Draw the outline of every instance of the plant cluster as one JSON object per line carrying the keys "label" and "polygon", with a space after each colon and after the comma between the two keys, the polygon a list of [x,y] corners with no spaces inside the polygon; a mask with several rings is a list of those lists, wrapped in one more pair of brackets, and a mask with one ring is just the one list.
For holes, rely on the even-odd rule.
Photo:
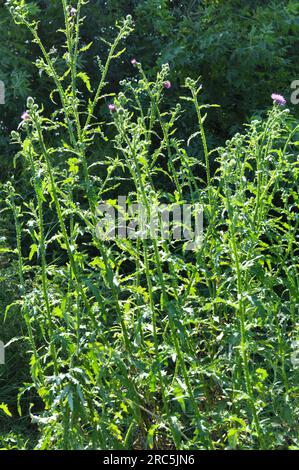
{"label": "plant cluster", "polygon": [[[131,17],[118,24],[118,33],[113,42],[108,41],[106,58],[97,59],[97,84],[79,67],[92,44],[81,46],[82,10],[86,2],[78,0],[75,7],[61,0],[65,23],[59,31],[66,37],[62,53],[47,49],[40,38],[38,21],[25,1],[11,0],[7,3],[16,22],[27,27],[41,52],[36,64],[40,72],[54,83],[51,95],[53,111],[30,97],[18,130],[12,133],[13,143],[18,146],[15,163],[27,178],[26,194],[17,180],[6,182],[1,195],[2,213],[11,214],[14,224],[6,235],[1,250],[3,259],[8,256],[15,267],[18,289],[5,311],[5,321],[17,317],[26,330],[21,336],[27,352],[30,375],[18,393],[18,414],[24,414],[29,400],[29,416],[39,429],[38,449],[142,449],[146,448],[209,449],[261,449],[298,448],[298,369],[292,359],[298,334],[298,127],[287,109],[277,103],[270,109],[266,118],[252,121],[243,134],[237,134],[222,147],[210,151],[205,130],[206,114],[216,106],[201,103],[202,84],[193,78],[186,79],[178,104],[166,106],[165,97],[173,91],[169,65],[163,65],[154,79],[148,78],[139,60],[132,60],[136,78],[121,81],[121,92],[116,95],[109,90],[108,71],[125,53],[124,43],[134,28]],[[97,205],[105,199],[116,206],[118,194],[126,194],[129,207],[139,202],[147,211],[161,203],[202,205],[204,214],[204,235],[201,246],[187,251],[185,240],[125,238],[103,240],[97,236]],[[179,130],[188,107],[193,108],[198,129],[187,139],[182,139]],[[2,412],[9,414],[11,410],[3,405]]]}

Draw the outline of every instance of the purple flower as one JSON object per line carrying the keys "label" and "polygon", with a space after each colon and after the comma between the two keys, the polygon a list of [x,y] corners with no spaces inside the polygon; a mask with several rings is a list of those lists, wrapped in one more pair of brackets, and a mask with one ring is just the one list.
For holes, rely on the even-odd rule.
{"label": "purple flower", "polygon": [[113,113],[117,111],[115,110],[117,110],[115,105],[113,104],[109,104],[108,107],[111,113],[112,112]]}
{"label": "purple flower", "polygon": [[21,116],[22,121],[20,123],[18,127],[18,129],[27,121],[31,119],[30,115],[28,111],[25,111]]}
{"label": "purple flower", "polygon": [[73,6],[70,10],[70,16],[73,17],[76,15],[77,11]]}
{"label": "purple flower", "polygon": [[28,111],[25,111],[22,115],[21,117],[22,121],[26,121],[30,119],[30,115]]}
{"label": "purple flower", "polygon": [[286,100],[283,96],[279,94],[274,93],[271,95],[271,99],[272,97],[274,103],[280,106],[284,106],[286,104]]}
{"label": "purple flower", "polygon": [[166,81],[165,81],[163,85],[165,89],[170,89],[172,85],[170,81],[168,80]]}
{"label": "purple flower", "polygon": [[131,64],[134,65],[138,64],[137,63],[137,60],[134,58],[131,59]]}

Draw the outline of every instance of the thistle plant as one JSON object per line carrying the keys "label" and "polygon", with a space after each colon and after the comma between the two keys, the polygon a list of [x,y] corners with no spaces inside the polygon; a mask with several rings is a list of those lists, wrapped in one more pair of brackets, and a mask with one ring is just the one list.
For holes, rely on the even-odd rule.
{"label": "thistle plant", "polygon": [[[13,215],[15,245],[13,251],[18,264],[18,301],[6,307],[6,317],[15,314],[24,319],[27,331],[24,337],[30,357],[31,378],[19,392],[19,414],[26,394],[35,390],[28,412],[39,431],[38,449],[138,449],[142,448],[213,449],[241,448],[246,449],[285,448],[298,446],[298,372],[291,362],[292,344],[298,333],[298,157],[296,153],[298,130],[287,109],[275,102],[265,119],[251,122],[243,134],[237,134],[221,148],[209,150],[205,130],[205,113],[215,106],[201,103],[200,81],[186,80],[180,104],[168,109],[163,97],[172,90],[167,63],[154,78],[147,75],[138,59],[131,59],[133,79],[123,78],[118,95],[109,93],[109,71],[112,62],[125,54],[125,40],[134,27],[130,16],[117,25],[114,43],[107,43],[107,57],[97,59],[99,81],[93,84],[82,67],[84,54],[93,44],[83,45],[80,34],[84,1],[61,2],[64,20],[65,47],[63,53],[47,51],[40,39],[38,20],[31,16],[30,2],[7,1],[16,22],[29,29],[41,55],[36,61],[39,72],[52,80],[52,111],[29,97],[18,131],[12,133],[12,142],[19,147],[15,162],[28,177],[27,194],[16,182],[7,183],[1,202]],[[99,205],[103,200],[119,210],[118,196],[124,194],[129,212],[142,205],[148,218],[160,204],[202,206],[204,221],[204,235],[201,243],[188,250],[188,240],[152,236],[149,225],[145,227],[147,237],[134,236],[106,238],[98,237]],[[177,138],[176,131],[183,119],[185,102],[193,107],[198,120],[198,130],[184,140]]]}

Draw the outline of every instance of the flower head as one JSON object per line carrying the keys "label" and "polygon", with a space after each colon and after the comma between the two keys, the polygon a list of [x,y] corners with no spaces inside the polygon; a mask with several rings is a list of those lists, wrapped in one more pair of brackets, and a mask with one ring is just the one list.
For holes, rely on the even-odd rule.
{"label": "flower head", "polygon": [[134,58],[131,59],[131,64],[134,65],[138,64],[137,63],[137,60]]}
{"label": "flower head", "polygon": [[116,110],[117,110],[115,105],[114,104],[110,104],[109,103],[108,108],[110,111],[110,112],[114,113],[112,112],[116,112]]}
{"label": "flower head", "polygon": [[22,115],[21,117],[22,121],[26,121],[30,119],[30,115],[28,111],[25,111]]}
{"label": "flower head", "polygon": [[274,103],[278,105],[283,106],[286,104],[286,100],[283,96],[279,94],[274,93],[271,95],[271,99],[272,98]]}
{"label": "flower head", "polygon": [[21,121],[18,127],[18,129],[27,121],[31,119],[30,115],[28,111],[25,111],[21,116]]}
{"label": "flower head", "polygon": [[70,16],[73,17],[76,15],[77,11],[73,6],[70,10]]}
{"label": "flower head", "polygon": [[170,81],[168,80],[166,81],[165,81],[163,85],[165,89],[170,89],[172,85]]}

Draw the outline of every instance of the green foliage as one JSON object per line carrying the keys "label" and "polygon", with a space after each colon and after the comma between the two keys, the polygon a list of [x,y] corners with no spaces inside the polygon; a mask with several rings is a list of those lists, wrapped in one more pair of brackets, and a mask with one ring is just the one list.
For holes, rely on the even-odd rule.
{"label": "green foliage", "polygon": [[[92,44],[92,48],[78,62],[79,70],[84,66],[92,82],[96,81],[97,75],[93,57],[105,55],[105,45],[101,39],[112,40],[115,21],[129,14],[133,16],[135,31],[128,40],[126,53],[123,60],[113,64],[109,78],[109,87],[111,92],[116,92],[120,80],[132,73],[130,58],[135,57],[143,64],[145,71],[153,77],[163,63],[169,63],[171,67],[171,78],[174,87],[171,102],[175,104],[186,76],[197,78],[200,74],[204,85],[203,100],[207,102],[217,102],[222,108],[207,121],[208,141],[222,143],[228,134],[240,129],[243,122],[248,121],[253,114],[259,114],[268,107],[271,93],[276,90],[289,98],[291,81],[298,79],[299,69],[297,57],[298,43],[298,0],[273,0],[269,3],[260,0],[244,1],[237,0],[213,1],[196,1],[183,2],[164,0],[108,0],[95,0],[84,6],[85,14],[89,19],[81,29],[81,38],[84,45]],[[50,94],[51,86],[46,73],[35,74],[32,62],[38,52],[35,43],[28,47],[29,35],[25,28],[15,26],[3,1],[0,5],[1,13],[0,79],[5,82],[7,95],[6,106],[1,106],[1,116],[5,129],[9,131],[16,127],[25,106],[27,96],[34,96],[49,106],[54,105],[46,98]],[[55,45],[60,52],[63,45],[63,36],[55,36],[62,20],[60,0],[27,2],[33,15],[39,13],[39,35],[49,51],[53,46],[55,37]],[[7,163],[1,177],[5,179],[8,171],[12,171],[7,131],[0,138],[0,153],[5,156]],[[181,127],[180,132],[184,138],[192,125],[195,130],[196,124],[192,112],[187,108],[186,125]]]}
{"label": "green foliage", "polygon": [[[24,329],[18,335],[26,346],[29,370],[14,405],[1,396],[2,408],[29,417],[39,431],[38,449],[173,449],[283,449],[298,447],[298,369],[292,359],[298,334],[298,145],[299,127],[289,111],[274,104],[263,119],[254,120],[219,148],[210,149],[205,129],[210,115],[220,112],[203,100],[204,88],[194,76],[185,80],[179,90],[180,101],[176,100],[176,90],[164,87],[172,72],[167,64],[147,73],[148,63],[130,66],[134,78],[121,81],[117,95],[111,78],[126,54],[125,45],[134,39],[133,24],[130,16],[117,25],[115,39],[106,34],[102,53],[91,75],[89,41],[81,41],[85,1],[78,0],[76,15],[72,16],[66,0],[52,4],[64,19],[59,32],[59,45],[55,51],[43,42],[35,12],[23,0],[6,1],[16,22],[27,28],[41,52],[36,64],[42,79],[53,84],[47,90],[52,101],[27,98],[27,112],[18,130],[12,132],[17,173],[23,176],[5,184],[1,195],[2,213],[11,215],[2,240],[3,279],[11,278],[14,289],[4,316],[13,325],[19,321]],[[203,206],[205,234],[201,245],[189,251],[185,241],[150,237],[102,239],[97,232],[99,202],[107,200],[116,205],[119,194],[126,194],[128,207],[141,203],[149,215],[159,204],[188,203]],[[136,15],[143,16],[144,25],[164,40],[176,23],[173,14],[183,9],[182,24],[191,12],[167,1],[136,2]],[[209,33],[209,21],[216,12],[220,17],[233,2],[194,2]],[[25,447],[29,444],[17,432],[0,439],[5,448]],[[264,8],[251,1],[249,7],[257,12]],[[15,340],[7,346],[8,359]],[[122,2],[109,2],[110,6],[123,6]],[[109,114],[107,104],[115,105]],[[147,41],[139,41],[141,49]]]}

